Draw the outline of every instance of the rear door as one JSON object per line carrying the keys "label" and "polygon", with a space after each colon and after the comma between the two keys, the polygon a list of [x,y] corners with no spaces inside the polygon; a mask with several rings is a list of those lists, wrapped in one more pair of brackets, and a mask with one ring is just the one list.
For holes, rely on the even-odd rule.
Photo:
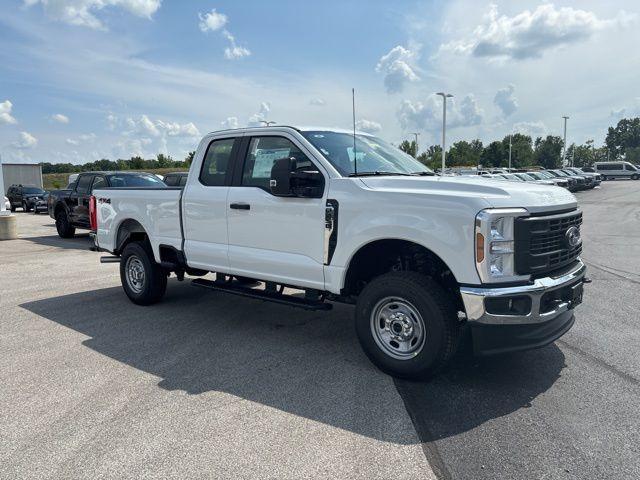
{"label": "rear door", "polygon": [[[237,165],[243,169],[235,174],[228,200],[229,260],[232,271],[244,276],[265,280],[271,280],[290,285],[324,289],[324,250],[325,208],[328,185],[327,175],[296,140],[293,136],[283,133],[276,135],[245,137],[243,144],[243,161]],[[273,195],[269,188],[271,169],[276,159],[295,157],[299,168],[319,170],[325,177],[325,189],[323,198],[278,197]]]}
{"label": "rear door", "polygon": [[225,273],[229,272],[227,217],[227,198],[232,175],[232,165],[237,154],[241,139],[241,134],[227,137],[212,137],[205,139],[198,150],[198,157],[194,158],[195,164],[201,165],[200,172],[194,171],[189,177],[183,194],[182,209],[184,240],[184,252],[188,263],[191,267]]}
{"label": "rear door", "polygon": [[88,210],[88,202],[89,194],[94,176],[93,174],[83,174],[78,177],[75,190],[70,195],[67,200],[67,204],[69,208],[70,218],[73,224],[81,226],[89,227]]}

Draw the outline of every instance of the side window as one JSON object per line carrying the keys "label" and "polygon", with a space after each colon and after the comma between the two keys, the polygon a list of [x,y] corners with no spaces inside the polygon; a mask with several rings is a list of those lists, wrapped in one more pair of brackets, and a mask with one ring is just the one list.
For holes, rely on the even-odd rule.
{"label": "side window", "polygon": [[180,177],[179,178],[179,186],[186,186],[188,176],[182,176]]}
{"label": "side window", "polygon": [[235,140],[233,137],[228,139],[214,140],[208,146],[203,163],[200,175],[200,179],[201,183],[207,186],[224,186],[227,171],[230,161],[233,147]]}
{"label": "side window", "polygon": [[173,175],[168,175],[164,177],[164,183],[168,186],[176,186],[176,183],[177,177]]}
{"label": "side window", "polygon": [[244,163],[242,177],[242,185],[258,187],[268,190],[271,176],[271,170],[275,161],[279,159],[292,157],[296,159],[296,170],[308,169],[314,165],[310,160],[296,145],[286,138],[271,136],[269,137],[253,137],[250,142],[248,151]]}
{"label": "side window", "polygon": [[102,188],[106,188],[107,187],[107,183],[105,178],[101,176],[96,176],[94,179],[91,189],[92,193],[95,190]]}
{"label": "side window", "polygon": [[80,194],[87,194],[89,191],[89,189],[93,179],[93,175],[83,175],[78,178],[76,189],[76,192]]}

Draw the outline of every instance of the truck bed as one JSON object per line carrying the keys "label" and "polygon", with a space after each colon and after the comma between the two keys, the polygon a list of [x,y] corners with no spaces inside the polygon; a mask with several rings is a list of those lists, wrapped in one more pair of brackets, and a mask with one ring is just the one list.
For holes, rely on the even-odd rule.
{"label": "truck bed", "polygon": [[166,187],[162,188],[107,188],[94,191],[93,194],[96,198],[96,204],[98,223],[98,229],[96,233],[97,245],[102,249],[113,251],[117,248],[119,239],[117,231],[125,222],[138,222],[149,235],[155,257],[159,260],[159,245],[168,245],[180,250],[182,246],[182,238],[180,209],[182,189],[178,187]]}

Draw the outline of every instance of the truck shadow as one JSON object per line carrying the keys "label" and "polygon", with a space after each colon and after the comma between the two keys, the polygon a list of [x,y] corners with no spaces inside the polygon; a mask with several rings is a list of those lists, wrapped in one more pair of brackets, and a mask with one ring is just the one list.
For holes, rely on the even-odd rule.
{"label": "truck shadow", "polygon": [[87,250],[93,245],[88,233],[80,233],[72,238],[61,238],[57,235],[38,236],[30,237],[20,237],[20,239],[34,243],[38,245],[55,247],[62,249]]}
{"label": "truck shadow", "polygon": [[400,444],[417,443],[416,436],[401,413],[403,401],[423,442],[455,434],[530,405],[530,401],[553,385],[564,365],[564,356],[556,346],[510,360],[479,361],[462,354],[444,375],[428,383],[395,382],[403,400],[398,397],[391,380],[372,366],[361,351],[352,326],[353,307],[338,305],[331,312],[312,312],[193,288],[186,282],[171,281],[165,301],[150,308],[131,305],[119,286],[24,303],[20,306],[40,316],[88,336],[83,345],[127,365],[160,378],[158,386],[168,390],[181,390],[195,395],[210,391],[219,391],[378,440]]}

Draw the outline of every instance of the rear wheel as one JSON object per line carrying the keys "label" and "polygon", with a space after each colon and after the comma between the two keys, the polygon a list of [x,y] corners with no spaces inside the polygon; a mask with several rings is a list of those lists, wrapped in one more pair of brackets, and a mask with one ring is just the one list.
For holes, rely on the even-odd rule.
{"label": "rear wheel", "polygon": [[10,203],[10,208],[11,212],[15,212],[16,208],[14,204],[12,203]]}
{"label": "rear wheel", "polygon": [[395,377],[411,379],[423,379],[432,376],[445,366],[456,351],[460,334],[460,326],[453,302],[444,290],[430,278],[415,272],[393,272],[382,275],[370,282],[359,295],[356,307],[356,331],[363,349],[371,361],[383,371]]}
{"label": "rear wheel", "polygon": [[146,242],[130,242],[125,248],[121,256],[120,267],[121,282],[124,290],[131,301],[139,305],[149,305],[158,302],[163,296],[166,290],[167,282],[167,274],[155,260],[150,245]]}
{"label": "rear wheel", "polygon": [[56,229],[58,233],[61,238],[72,238],[75,234],[75,228],[71,223],[65,211],[61,210],[55,216]]}
{"label": "rear wheel", "polygon": [[631,176],[632,180],[638,180],[639,176],[636,174],[635,174]]}

